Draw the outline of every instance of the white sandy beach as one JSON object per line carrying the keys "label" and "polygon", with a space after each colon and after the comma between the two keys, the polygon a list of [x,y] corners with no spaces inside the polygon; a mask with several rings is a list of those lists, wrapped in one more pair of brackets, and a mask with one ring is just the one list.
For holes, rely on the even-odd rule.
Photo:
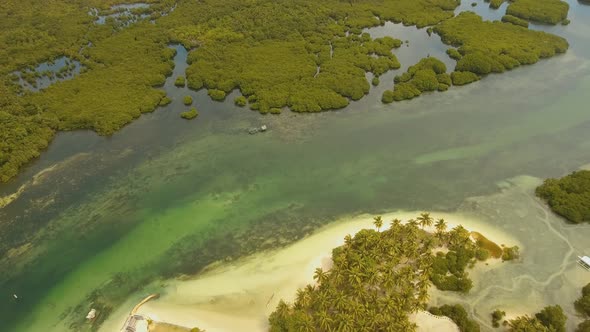
{"label": "white sandy beach", "polygon": [[[338,221],[324,227],[308,237],[280,250],[257,254],[232,263],[223,264],[213,267],[196,278],[188,280],[170,280],[162,290],[160,299],[149,302],[140,308],[139,313],[149,317],[154,320],[190,327],[200,327],[209,332],[258,331],[267,331],[267,316],[273,311],[280,299],[293,301],[296,289],[314,281],[312,277],[315,267],[329,268],[331,252],[333,248],[343,244],[343,239],[346,234],[354,234],[364,228],[372,228],[373,215],[362,215],[357,217]],[[470,230],[475,230],[483,234],[489,239],[499,244],[513,245],[518,244],[515,239],[492,228],[484,223],[464,215],[432,212],[434,219],[443,218],[447,221],[449,229],[459,224]],[[419,331],[457,331],[456,326],[448,320],[434,317],[425,313],[418,313],[411,317],[420,326]],[[124,307],[120,309],[106,323],[100,331],[113,331],[113,327],[120,327],[125,318],[126,312]],[[385,229],[393,218],[405,220],[419,216],[419,212],[407,212],[401,211],[383,215]]]}

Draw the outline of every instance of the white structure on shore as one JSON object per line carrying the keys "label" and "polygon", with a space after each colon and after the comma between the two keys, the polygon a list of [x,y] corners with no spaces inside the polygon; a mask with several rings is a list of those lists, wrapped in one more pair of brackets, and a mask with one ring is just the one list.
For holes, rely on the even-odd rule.
{"label": "white structure on shore", "polygon": [[578,263],[584,268],[589,271],[590,271],[590,257],[586,256],[578,256]]}
{"label": "white structure on shore", "polygon": [[121,332],[147,332],[147,323],[145,318],[141,315],[134,314],[134,315],[129,316],[125,322],[121,330]]}

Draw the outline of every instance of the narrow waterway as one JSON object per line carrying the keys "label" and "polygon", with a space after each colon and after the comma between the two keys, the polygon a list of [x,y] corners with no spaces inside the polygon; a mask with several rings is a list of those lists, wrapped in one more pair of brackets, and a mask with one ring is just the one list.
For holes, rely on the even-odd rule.
{"label": "narrow waterway", "polygon": [[[574,253],[590,253],[584,239],[590,237],[590,226],[567,226],[538,203],[531,193],[539,178],[562,175],[590,162],[590,114],[585,106],[590,85],[590,8],[571,0],[570,26],[541,27],[569,39],[571,49],[564,55],[500,75],[492,75],[472,85],[423,96],[413,101],[382,105],[380,92],[392,86],[393,76],[428,54],[442,58],[446,48],[435,34],[429,37],[425,30],[391,24],[369,31],[375,36],[390,34],[409,43],[396,51],[403,66],[400,71],[387,73],[365,98],[342,111],[312,114],[263,115],[233,106],[233,93],[224,103],[212,102],[203,91],[196,92],[174,86],[174,79],[186,69],[186,50],[176,45],[175,72],[163,86],[174,102],[137,120],[111,137],[99,137],[89,132],[61,133],[46,152],[11,183],[0,186],[1,195],[18,193],[15,200],[0,210],[0,318],[11,331],[66,331],[69,327],[82,332],[88,325],[77,325],[92,307],[114,310],[132,294],[137,301],[149,293],[141,287],[157,279],[195,273],[210,263],[280,246],[298,239],[329,222],[360,213],[381,213],[398,209],[456,211],[475,214],[485,222],[513,235],[523,244],[524,262],[503,267],[481,277],[468,297],[444,294],[432,299],[462,301],[484,322],[497,302],[515,303],[519,299],[523,311],[559,302],[572,314],[571,304],[582,280],[574,268]],[[184,95],[191,95],[201,115],[187,122],[178,115],[188,108],[181,103]],[[263,124],[270,128],[265,134],[247,135],[246,128]],[[482,0],[473,10],[491,11]],[[450,70],[453,62],[446,58]]]}

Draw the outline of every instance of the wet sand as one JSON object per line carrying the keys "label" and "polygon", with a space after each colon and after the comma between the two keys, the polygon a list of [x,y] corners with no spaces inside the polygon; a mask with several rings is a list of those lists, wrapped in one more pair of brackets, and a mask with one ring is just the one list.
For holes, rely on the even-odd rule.
{"label": "wet sand", "polygon": [[[364,228],[372,228],[373,215],[362,215],[335,222],[319,230],[306,238],[280,250],[257,254],[232,263],[213,266],[193,280],[169,280],[161,291],[161,299],[144,304],[138,312],[154,320],[189,327],[199,327],[210,332],[235,331],[239,330],[256,331],[267,331],[267,316],[272,312],[280,300],[293,301],[296,289],[314,282],[312,276],[316,267],[327,269],[331,266],[331,250],[336,247],[342,245],[344,236],[348,234],[352,235]],[[443,218],[447,221],[449,229],[459,224],[470,230],[477,230],[494,242],[513,245],[518,242],[508,235],[498,231],[476,219],[459,214],[432,212],[434,219]],[[424,313],[412,314],[412,319],[421,327],[418,331],[455,331],[451,322]],[[393,218],[398,218],[404,221],[418,216],[420,212],[399,211],[383,215],[385,229]],[[116,312],[101,331],[107,331],[113,322],[125,320]]]}

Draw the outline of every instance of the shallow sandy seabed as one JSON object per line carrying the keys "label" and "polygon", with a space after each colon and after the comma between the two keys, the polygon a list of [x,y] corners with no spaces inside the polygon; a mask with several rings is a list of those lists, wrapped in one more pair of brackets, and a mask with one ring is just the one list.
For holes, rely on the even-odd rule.
{"label": "shallow sandy seabed", "polygon": [[[194,279],[169,281],[160,292],[162,298],[148,303],[141,307],[139,313],[156,320],[191,327],[201,327],[209,332],[224,331],[267,331],[267,318],[281,299],[293,301],[296,289],[314,282],[312,278],[316,266],[329,270],[331,263],[331,250],[343,244],[344,235],[353,234],[364,228],[372,228],[373,215],[362,215],[337,221],[320,229],[312,235],[285,248],[276,251],[261,253],[230,263],[213,266],[206,272]],[[455,213],[431,212],[434,218],[444,218],[448,223],[449,229],[459,224],[471,230],[477,230],[493,241],[509,245],[518,243],[515,239],[484,224],[479,220]],[[452,322],[422,313],[412,315],[413,320],[422,328],[418,331],[429,331],[436,327],[437,331],[455,331]],[[405,220],[418,216],[420,212],[397,211],[383,215],[386,225],[394,218]],[[124,321],[126,312],[117,312],[105,326],[104,331],[113,330],[107,326]]]}

